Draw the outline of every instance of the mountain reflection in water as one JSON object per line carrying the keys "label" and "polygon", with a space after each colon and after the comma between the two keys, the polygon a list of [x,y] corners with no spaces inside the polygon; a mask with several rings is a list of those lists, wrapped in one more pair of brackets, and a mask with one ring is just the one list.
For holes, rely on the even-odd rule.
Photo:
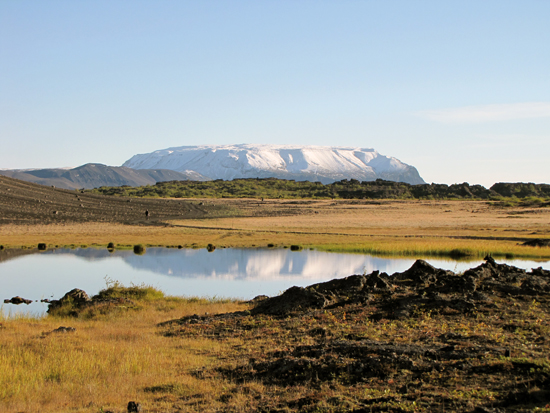
{"label": "mountain reflection in water", "polygon": [[[136,270],[146,270],[159,274],[178,277],[202,279],[247,280],[276,280],[292,278],[319,279],[343,277],[354,274],[370,273],[374,270],[385,272],[394,272],[403,269],[403,260],[355,254],[340,254],[308,250],[295,252],[288,249],[217,249],[213,252],[209,252],[204,249],[187,249],[147,248],[145,255],[136,255],[131,251],[123,250],[111,252],[89,248],[72,250],[68,249],[61,249],[51,252],[57,255],[68,254],[81,257],[88,261],[119,258]],[[406,259],[406,263],[412,263],[414,259]]]}
{"label": "mountain reflection in water", "polygon": [[[93,295],[106,286],[106,280],[116,280],[124,285],[143,284],[155,286],[169,295],[186,296],[230,297],[248,299],[260,294],[275,295],[294,285],[303,286],[356,274],[369,273],[376,270],[390,274],[408,269],[414,262],[415,258],[383,258],[357,254],[330,253],[311,250],[295,251],[288,249],[217,249],[213,252],[202,249],[147,248],[145,255],[136,255],[130,250],[116,250],[111,253],[105,249],[58,249],[22,256],[13,254],[0,261],[0,282],[4,299],[18,295],[28,299],[59,298],[66,292],[74,288],[80,288]],[[427,259],[432,265],[458,272],[478,265],[482,261],[464,262],[436,259]],[[3,305],[4,312],[28,312],[42,314],[47,308],[45,304],[34,303],[28,306]],[[525,268],[538,267],[542,264],[529,261],[504,261],[510,264]]]}

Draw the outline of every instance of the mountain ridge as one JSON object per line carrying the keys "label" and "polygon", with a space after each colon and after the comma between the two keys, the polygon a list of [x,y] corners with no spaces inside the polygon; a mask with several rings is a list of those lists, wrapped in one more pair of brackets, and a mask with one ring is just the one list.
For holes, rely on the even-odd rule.
{"label": "mountain ridge", "polygon": [[109,166],[97,163],[90,163],[74,168],[56,168],[13,170],[0,170],[0,175],[6,176],[29,182],[66,189],[90,189],[103,186],[120,186],[124,185],[135,186],[152,185],[161,181],[184,180],[192,180],[199,181],[207,179],[203,176],[193,172],[177,172],[172,170],[154,169],[150,170],[146,169],[137,170],[133,168]]}

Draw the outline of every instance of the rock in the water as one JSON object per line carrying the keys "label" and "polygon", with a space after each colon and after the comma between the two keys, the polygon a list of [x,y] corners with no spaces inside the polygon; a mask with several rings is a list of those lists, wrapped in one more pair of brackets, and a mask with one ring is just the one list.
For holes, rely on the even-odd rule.
{"label": "rock in the water", "polygon": [[15,296],[10,299],[6,299],[5,298],[4,303],[9,303],[17,305],[22,304],[30,304],[34,301],[32,300],[23,298],[19,296]]}

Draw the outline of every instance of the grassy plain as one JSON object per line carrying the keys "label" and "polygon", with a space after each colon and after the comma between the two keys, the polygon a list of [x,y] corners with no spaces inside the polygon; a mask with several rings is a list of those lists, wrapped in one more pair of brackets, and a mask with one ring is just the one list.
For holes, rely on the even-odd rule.
{"label": "grassy plain", "polygon": [[[158,386],[175,385],[183,394],[211,394],[220,383],[200,380],[193,376],[193,370],[207,366],[214,362],[211,353],[219,354],[228,351],[227,344],[209,341],[200,336],[182,341],[178,340],[168,340],[158,333],[157,323],[186,314],[227,312],[240,309],[244,306],[235,302],[216,302],[200,299],[183,299],[159,297],[151,300],[140,300],[138,305],[117,308],[114,313],[100,314],[90,314],[77,318],[55,317],[51,316],[39,318],[25,317],[0,319],[0,412],[104,412],[115,406],[114,412],[125,412],[128,401],[137,400],[147,408],[153,405],[156,412],[172,411],[173,400],[159,400],[154,389]],[[51,332],[61,326],[76,328],[75,332],[61,333]]]}
{"label": "grassy plain", "polygon": [[483,256],[488,253],[498,256],[510,256],[540,258],[550,258],[550,247],[529,247],[518,245],[527,240],[537,238],[548,238],[550,234],[550,208],[512,206],[500,207],[484,201],[412,201],[384,200],[380,201],[358,200],[354,201],[310,200],[301,201],[240,199],[204,199],[203,203],[235,211],[232,215],[219,218],[185,219],[173,219],[129,225],[118,223],[92,222],[39,225],[11,224],[0,226],[0,245],[15,247],[25,246],[32,247],[41,242],[54,246],[76,245],[104,246],[111,242],[121,246],[128,246],[140,243],[149,246],[165,246],[204,247],[208,244],[229,247],[253,247],[271,244],[282,246],[294,244],[331,251],[363,252],[385,255],[406,255],[427,256],[434,255]]}
{"label": "grassy plain", "polygon": [[[392,319],[376,317],[387,294],[379,291],[367,296],[368,303],[351,301],[341,306],[283,316],[250,315],[251,304],[229,301],[211,301],[202,299],[165,297],[150,287],[143,287],[147,292],[131,302],[111,303],[83,309],[69,317],[66,310],[43,318],[0,319],[0,411],[8,413],[23,412],[66,412],[123,413],[129,401],[140,402],[143,412],[364,412],[475,412],[508,406],[513,411],[550,411],[548,340],[550,321],[547,296],[503,298],[493,297],[475,311],[464,312],[442,305],[436,314],[420,306],[406,319]],[[73,327],[73,332],[54,332],[60,326]],[[119,287],[119,297],[124,297],[124,288]],[[215,315],[237,311],[237,315]]]}
{"label": "grassy plain", "polygon": [[[447,314],[444,318],[423,311],[405,320],[371,320],[375,308],[354,305],[288,318],[264,317],[218,320],[206,324],[158,326],[164,322],[195,314],[216,314],[249,309],[249,304],[188,298],[171,298],[153,294],[131,304],[82,313],[75,317],[60,316],[10,318],[0,315],[0,412],[125,412],[129,400],[139,401],[147,412],[281,411],[334,412],[351,411],[369,406],[371,411],[475,411],[476,405],[489,409],[493,401],[509,388],[511,402],[549,412],[549,399],[545,389],[550,372],[548,353],[549,319],[546,300],[541,304],[533,299],[495,300],[495,311],[476,315]],[[234,212],[223,217],[196,219],[170,218],[129,223],[105,222],[72,222],[44,224],[0,224],[0,245],[11,248],[35,248],[39,242],[52,246],[105,246],[111,241],[119,247],[136,245],[203,248],[208,244],[228,247],[283,246],[296,245],[333,251],[351,251],[395,255],[486,255],[550,259],[550,247],[521,247],[523,240],[550,237],[550,208],[516,206],[498,207],[483,201],[374,201],[205,199],[200,202]],[[374,340],[384,346],[426,345],[445,349],[454,338],[456,351],[469,351],[484,346],[492,351],[490,356],[471,358],[460,364],[451,360],[417,378],[408,367],[385,371],[356,382],[348,360],[336,358],[332,361],[338,375],[322,377],[307,376],[307,363],[297,367],[302,380],[292,384],[276,382],[278,369],[273,371],[274,382],[255,378],[251,365],[270,366],[276,356],[308,346],[320,347],[343,340]],[[53,333],[60,326],[74,327],[74,333]],[[504,357],[504,348],[511,349],[512,357]],[[465,376],[462,371],[476,371],[475,376]],[[291,374],[280,365],[286,378]]]}

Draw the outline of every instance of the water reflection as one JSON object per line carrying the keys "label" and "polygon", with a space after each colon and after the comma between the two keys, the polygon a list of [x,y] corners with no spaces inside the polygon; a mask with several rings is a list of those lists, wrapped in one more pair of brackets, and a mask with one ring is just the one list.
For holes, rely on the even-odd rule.
{"label": "water reflection", "polygon": [[[58,298],[73,288],[80,288],[93,295],[106,286],[106,279],[117,280],[126,285],[143,283],[155,286],[171,295],[235,297],[249,299],[259,294],[274,295],[294,285],[302,286],[355,274],[369,273],[376,270],[390,274],[403,271],[410,267],[415,259],[411,258],[384,258],[355,254],[340,254],[306,250],[297,252],[286,249],[218,249],[210,253],[203,249],[186,249],[148,248],[144,255],[137,255],[127,250],[117,250],[111,253],[105,249],[60,249],[28,255],[12,255],[12,259],[0,261],[0,280],[3,299],[17,295],[35,300],[43,298]],[[478,265],[482,261],[464,262],[437,259],[428,261],[433,265],[458,272]],[[4,311],[43,313],[46,309],[46,305],[34,303],[29,306],[3,305]],[[530,261],[506,260],[509,264],[528,269],[547,265]]]}

